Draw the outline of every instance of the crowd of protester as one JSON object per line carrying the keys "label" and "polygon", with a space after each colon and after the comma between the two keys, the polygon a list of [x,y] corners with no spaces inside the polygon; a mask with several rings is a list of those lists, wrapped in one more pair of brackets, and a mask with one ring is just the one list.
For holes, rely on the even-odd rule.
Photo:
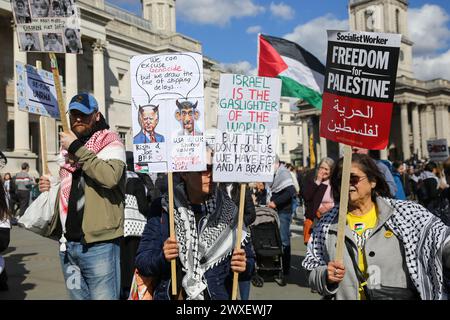
{"label": "crowd of protester", "polygon": [[[307,272],[311,289],[326,297],[337,299],[374,299],[378,297],[405,299],[441,299],[446,297],[450,277],[449,206],[450,159],[437,165],[434,161],[406,163],[371,158],[367,149],[353,148],[347,221],[349,234],[343,262],[334,260],[342,167],[342,159],[323,158],[314,168],[298,167],[275,158],[274,178],[271,183],[258,182],[247,185],[244,207],[244,220],[241,250],[234,247],[239,201],[239,183],[215,184],[212,178],[212,147],[207,148],[207,166],[204,172],[175,173],[173,180],[174,194],[175,236],[169,236],[168,219],[169,205],[167,175],[134,172],[133,153],[127,153],[117,134],[110,130],[92,94],[78,94],[69,103],[69,115],[72,132],[61,133],[60,171],[56,178],[60,181],[54,215],[46,235],[59,238],[61,264],[66,281],[76,269],[79,273],[80,287],[67,287],[71,299],[174,299],[168,292],[171,285],[171,262],[177,260],[177,299],[201,300],[206,299],[230,299],[233,273],[239,273],[240,300],[249,299],[252,280],[257,270],[257,254],[252,243],[251,228],[257,218],[259,207],[274,212],[278,222],[283,277],[276,282],[283,287],[290,273],[292,244],[291,223],[303,225],[303,242],[307,247],[307,253],[302,265]],[[23,162],[20,173],[3,175],[0,197],[1,251],[8,247],[10,224],[15,225],[39,193],[49,191],[52,185],[49,176],[43,176],[36,180],[29,172],[30,166]],[[382,290],[371,290],[367,287],[369,268],[376,264],[386,278],[381,283]],[[0,262],[0,290],[8,290],[6,272]],[[428,265],[418,264],[418,259],[426,259]],[[395,288],[392,293],[384,287]]]}

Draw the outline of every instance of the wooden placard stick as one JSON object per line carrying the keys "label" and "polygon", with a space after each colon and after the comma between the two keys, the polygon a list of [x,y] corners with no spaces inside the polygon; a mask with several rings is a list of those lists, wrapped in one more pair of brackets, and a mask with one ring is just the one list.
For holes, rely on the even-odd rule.
{"label": "wooden placard stick", "polygon": [[48,167],[47,150],[47,142],[45,117],[44,116],[40,116],[40,139],[41,157],[41,161],[43,173],[43,175],[48,175],[50,172]]}
{"label": "wooden placard stick", "polygon": [[344,157],[342,173],[341,188],[340,197],[339,214],[338,227],[337,238],[336,253],[335,260],[343,263],[344,246],[345,234],[346,220],[348,209],[349,187],[352,153],[352,148],[348,145],[344,145]]}
{"label": "wooden placard stick", "polygon": [[[173,173],[169,171],[168,176],[168,183],[169,205],[169,228],[170,235],[169,233],[170,238],[176,239],[175,229],[174,216],[174,204],[173,181]],[[172,291],[172,295],[175,296],[177,295],[177,289],[176,266],[176,259],[171,260],[171,275]]]}
{"label": "wooden placard stick", "polygon": [[62,124],[63,130],[66,133],[70,132],[70,128],[67,119],[66,115],[65,102],[63,96],[62,86],[61,84],[58,66],[56,56],[53,52],[50,52],[49,55],[51,62],[51,67],[54,79],[56,94],[57,94],[57,98],[58,106],[60,114],[60,119]]}
{"label": "wooden placard stick", "polygon": [[[240,249],[241,247],[242,231],[243,225],[243,221],[245,202],[246,185],[244,182],[241,186],[240,198],[239,207],[238,224],[237,229],[237,233],[235,249]],[[238,280],[239,273],[235,272],[234,273],[233,277],[232,296],[232,300],[236,300],[237,298]]]}
{"label": "wooden placard stick", "polygon": [[[47,142],[45,118],[42,116],[39,117],[40,129],[40,145],[41,159],[41,163],[43,174],[43,175],[47,175],[49,174],[49,170],[47,162]],[[40,60],[36,60],[36,69],[41,71],[42,67],[42,63]]]}

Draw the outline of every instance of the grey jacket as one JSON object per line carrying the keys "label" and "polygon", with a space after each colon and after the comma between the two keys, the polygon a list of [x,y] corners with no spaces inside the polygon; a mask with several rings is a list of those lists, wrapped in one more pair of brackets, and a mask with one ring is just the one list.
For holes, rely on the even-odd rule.
{"label": "grey jacket", "polygon": [[[389,229],[385,223],[395,211],[381,198],[377,198],[378,214],[378,221],[377,226],[366,241],[364,254],[367,262],[367,269],[366,271],[369,275],[368,285],[372,287],[376,287],[380,285],[401,288],[415,288],[410,279],[404,256],[405,252],[401,242]],[[343,281],[338,285],[331,286],[327,284],[327,265],[321,266],[313,270],[309,274],[309,283],[311,288],[317,291],[321,295],[326,296],[335,294],[336,300],[358,300],[358,295],[359,283],[357,279],[354,267],[348,252],[344,246],[344,263],[346,271]],[[329,233],[326,244],[325,260],[327,263],[334,259],[336,251],[338,215],[330,227]],[[351,231],[347,226],[345,232],[347,237],[351,242],[355,257],[358,257],[357,246]]]}

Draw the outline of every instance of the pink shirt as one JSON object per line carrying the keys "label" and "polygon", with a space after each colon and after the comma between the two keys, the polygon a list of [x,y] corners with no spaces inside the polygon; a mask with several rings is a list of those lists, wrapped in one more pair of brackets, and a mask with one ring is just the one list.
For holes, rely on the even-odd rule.
{"label": "pink shirt", "polygon": [[[327,181],[323,181],[320,183],[327,185],[327,188],[322,199],[321,205],[320,205],[318,211],[322,214],[328,211],[334,207],[334,201],[331,192],[331,188],[329,180],[325,180]],[[316,179],[315,183],[318,185],[320,185],[320,184]]]}

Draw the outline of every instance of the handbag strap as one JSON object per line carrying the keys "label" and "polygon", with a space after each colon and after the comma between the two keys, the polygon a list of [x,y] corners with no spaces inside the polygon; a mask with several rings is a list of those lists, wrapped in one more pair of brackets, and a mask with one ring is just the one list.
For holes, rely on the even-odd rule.
{"label": "handbag strap", "polygon": [[371,300],[371,297],[370,292],[367,286],[367,280],[364,275],[359,268],[357,260],[355,256],[354,251],[351,244],[349,239],[345,237],[345,244],[354,268],[355,272],[356,275],[360,285],[363,289],[365,296],[367,300]]}

